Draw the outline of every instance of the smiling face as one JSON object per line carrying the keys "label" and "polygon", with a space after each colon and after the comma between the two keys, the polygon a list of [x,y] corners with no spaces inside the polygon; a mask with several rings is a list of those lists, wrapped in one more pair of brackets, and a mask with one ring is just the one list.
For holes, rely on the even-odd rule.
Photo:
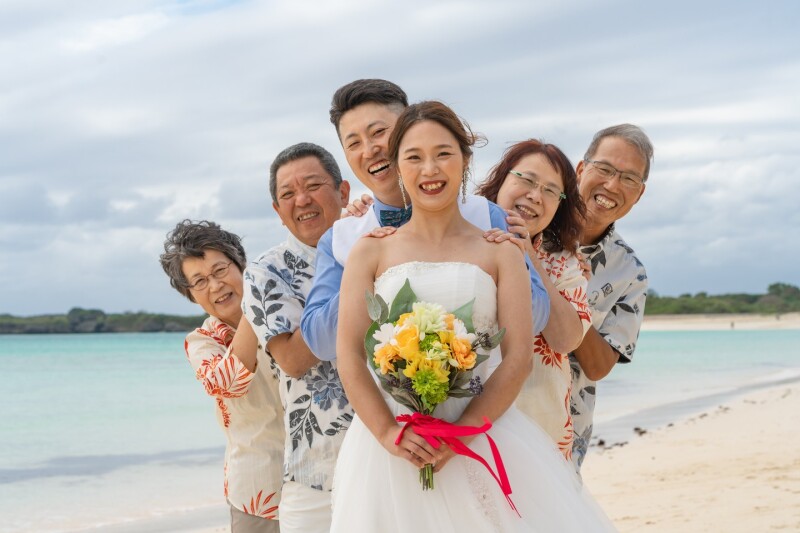
{"label": "smiling face", "polygon": [[[526,228],[532,236],[539,234],[550,224],[559,206],[558,198],[552,196],[552,191],[564,191],[563,178],[543,154],[536,153],[523,156],[513,167],[514,173],[509,173],[503,182],[498,192],[497,199],[497,204],[504,209],[516,211],[526,221]],[[541,188],[546,187],[551,191],[548,195]]]}
{"label": "smiling face", "polygon": [[277,201],[272,204],[284,224],[295,237],[306,245],[316,246],[320,238],[340,217],[342,208],[346,206],[349,198],[349,183],[343,180],[338,190],[334,184],[334,180],[325,170],[317,157],[307,156],[284,164],[276,172],[276,191]]}
{"label": "smiling face", "polygon": [[417,208],[437,209],[454,204],[461,188],[462,177],[468,161],[463,155],[455,136],[446,128],[434,121],[427,120],[419,122],[408,128],[399,145],[397,166],[411,202]]}
{"label": "smiling face", "polygon": [[[234,328],[238,325],[242,314],[241,307],[243,280],[239,267],[220,251],[212,249],[205,249],[203,258],[195,257],[190,257],[183,260],[181,267],[183,273],[190,286],[205,276],[208,280],[208,286],[201,290],[190,289],[190,293],[196,302],[210,315],[216,317]],[[223,267],[230,262],[226,275],[218,280],[212,273]]]}
{"label": "smiling face", "polygon": [[[606,180],[594,168],[593,164],[580,161],[576,168],[579,190],[587,208],[586,229],[585,233],[589,232],[589,239],[582,239],[582,243],[591,241],[605,230],[611,224],[626,215],[641,197],[645,189],[644,183],[639,190],[631,190],[621,186],[618,176]],[[597,149],[590,159],[610,165],[622,172],[629,172],[643,177],[646,166],[646,160],[635,147],[618,137],[606,137],[599,144]]]}
{"label": "smiling face", "polygon": [[339,124],[339,134],[348,164],[356,176],[381,202],[397,207],[403,206],[396,170],[390,165],[388,157],[388,142],[392,131],[402,110],[397,106],[389,106],[372,102],[368,102],[353,108],[342,115]]}

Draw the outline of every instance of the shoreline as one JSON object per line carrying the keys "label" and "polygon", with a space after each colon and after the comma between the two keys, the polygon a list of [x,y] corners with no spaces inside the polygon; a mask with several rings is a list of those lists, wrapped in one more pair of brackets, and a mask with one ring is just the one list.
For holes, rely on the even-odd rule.
{"label": "shoreline", "polygon": [[782,382],[732,398],[665,427],[645,431],[629,440],[624,446],[591,449],[583,465],[583,478],[588,488],[621,532],[646,530],[654,532],[761,531],[776,529],[800,530],[800,450],[795,443],[800,434],[800,384],[796,379],[790,382]]}
{"label": "shoreline", "polygon": [[761,330],[800,329],[800,312],[779,314],[696,314],[668,315],[645,315],[641,329],[643,331],[688,331],[711,330]]}

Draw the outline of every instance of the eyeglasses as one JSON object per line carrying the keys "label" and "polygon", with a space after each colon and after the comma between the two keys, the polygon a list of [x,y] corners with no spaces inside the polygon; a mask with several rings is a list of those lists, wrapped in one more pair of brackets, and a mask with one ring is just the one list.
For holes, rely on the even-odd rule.
{"label": "eyeglasses", "polygon": [[209,284],[209,278],[212,277],[219,280],[224,278],[228,274],[232,261],[215,268],[208,276],[196,277],[194,283],[186,285],[190,290],[201,291],[207,288]]}
{"label": "eyeglasses", "polygon": [[585,159],[584,162],[592,164],[597,173],[605,180],[613,179],[615,176],[619,176],[619,181],[622,187],[632,190],[639,190],[643,185],[645,180],[641,177],[635,174],[628,172],[622,172],[611,165],[606,163]]}
{"label": "eyeglasses", "polygon": [[543,198],[547,201],[556,202],[566,199],[566,195],[559,189],[550,185],[543,184],[538,180],[528,176],[519,171],[511,170],[508,172],[516,177],[520,183],[531,191],[539,189]]}

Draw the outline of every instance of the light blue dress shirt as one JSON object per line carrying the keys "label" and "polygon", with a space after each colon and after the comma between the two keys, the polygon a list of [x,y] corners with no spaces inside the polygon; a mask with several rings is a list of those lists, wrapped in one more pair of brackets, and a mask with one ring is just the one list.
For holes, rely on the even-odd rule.
{"label": "light blue dress shirt", "polygon": [[[321,360],[330,361],[336,359],[336,337],[338,322],[339,292],[343,275],[343,266],[334,259],[332,242],[333,230],[329,229],[320,239],[317,246],[316,272],[313,285],[306,299],[306,304],[301,319],[301,333],[306,343],[314,354]],[[537,272],[532,266],[530,260],[526,255],[526,261],[531,279],[533,322],[534,335],[539,334],[548,322],[550,311],[549,297]],[[490,220],[493,227],[507,229],[505,210],[490,201]],[[377,217],[380,210],[399,210],[375,199],[372,207]]]}

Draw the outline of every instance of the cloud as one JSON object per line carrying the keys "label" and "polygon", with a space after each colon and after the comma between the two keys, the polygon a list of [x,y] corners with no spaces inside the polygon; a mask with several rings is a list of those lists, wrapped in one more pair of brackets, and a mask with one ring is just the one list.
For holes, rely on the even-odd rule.
{"label": "cloud", "polygon": [[317,142],[332,151],[357,195],[362,189],[349,171],[327,114],[333,90],[356,78],[383,77],[400,83],[413,101],[429,98],[443,99],[491,141],[475,153],[476,182],[495,163],[509,142],[537,136],[561,146],[574,163],[581,157],[594,132],[613,123],[632,122],[642,125],[654,141],[656,153],[647,192],[619,228],[649,268],[651,286],[663,294],[764,290],[773,281],[800,283],[792,266],[800,260],[800,253],[786,241],[800,226],[797,203],[800,112],[794,102],[800,90],[800,49],[793,24],[798,8],[787,5],[771,10],[719,2],[655,4],[621,0],[601,5],[584,0],[550,4],[516,1],[454,3],[358,1],[264,2],[201,1],[33,2],[10,0],[0,7],[0,62],[5,66],[0,88],[0,241],[5,247],[0,259],[0,311],[21,314],[64,311],[75,305],[121,310],[193,312],[194,308],[170,289],[156,261],[166,232],[181,218],[209,218],[242,235],[252,258],[287,235],[271,208],[267,185],[269,163],[282,148],[300,141]]}
{"label": "cloud", "polygon": [[78,35],[74,38],[62,41],[61,45],[66,50],[73,52],[94,52],[106,48],[136,42],[153,32],[165,26],[169,20],[165,14],[158,12],[124,16],[118,18],[96,21],[80,29]]}

